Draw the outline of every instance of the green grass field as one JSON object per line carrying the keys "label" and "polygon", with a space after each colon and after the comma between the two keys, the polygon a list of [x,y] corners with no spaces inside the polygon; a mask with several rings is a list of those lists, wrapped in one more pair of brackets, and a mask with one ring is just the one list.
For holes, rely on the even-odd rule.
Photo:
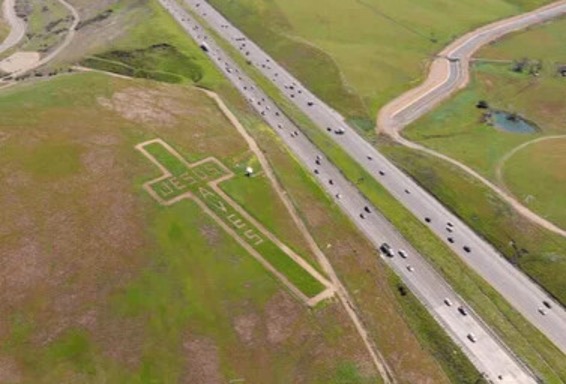
{"label": "green grass field", "polygon": [[372,121],[367,132],[371,134],[375,115],[379,107],[403,91],[413,87],[422,80],[429,58],[454,38],[473,28],[491,21],[544,4],[545,0],[521,1],[490,0],[482,2],[481,7],[471,0],[452,2],[437,0],[416,3],[409,0],[396,1],[360,0],[329,1],[274,0],[250,0],[235,2],[224,0],[212,0],[211,3],[277,60],[283,64],[309,88],[361,128],[368,127],[365,122]]}
{"label": "green grass field", "polygon": [[513,155],[509,160],[509,164],[504,167],[503,180],[505,184],[510,190],[515,192],[520,200],[525,202],[529,207],[556,222],[563,227],[566,227],[566,171],[566,136],[565,138],[532,144]]}

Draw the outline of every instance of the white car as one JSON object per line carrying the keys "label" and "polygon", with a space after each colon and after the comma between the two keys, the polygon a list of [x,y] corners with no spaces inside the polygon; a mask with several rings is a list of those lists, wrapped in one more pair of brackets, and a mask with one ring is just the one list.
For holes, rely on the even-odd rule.
{"label": "white car", "polygon": [[398,251],[398,253],[402,258],[406,259],[408,257],[407,253],[403,250],[402,249]]}
{"label": "white car", "polygon": [[408,264],[407,269],[409,272],[413,272],[414,271],[414,267],[410,265],[409,266]]}
{"label": "white car", "polygon": [[447,298],[446,299],[445,297],[444,302],[447,306],[452,306],[452,302]]}
{"label": "white car", "polygon": [[471,342],[475,343],[477,340],[476,336],[472,333],[469,333],[467,336],[467,337]]}

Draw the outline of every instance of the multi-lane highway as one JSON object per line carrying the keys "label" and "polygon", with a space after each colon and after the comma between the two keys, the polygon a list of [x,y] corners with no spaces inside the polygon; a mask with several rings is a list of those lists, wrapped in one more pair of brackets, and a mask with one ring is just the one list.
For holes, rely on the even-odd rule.
{"label": "multi-lane highway", "polygon": [[[442,240],[476,272],[501,294],[519,312],[552,341],[562,352],[566,353],[566,311],[535,283],[510,263],[489,244],[472,230],[419,185],[401,171],[346,124],[342,116],[319,99],[261,49],[244,35],[210,5],[206,1],[192,0],[185,0],[185,4],[200,16],[213,29],[242,54],[253,66],[264,74],[289,99],[377,180],[400,202],[427,225]],[[563,1],[556,5],[542,9],[542,16],[534,12],[525,18],[517,17],[512,18],[511,22],[523,27],[561,13]],[[477,44],[489,34],[489,29],[481,29],[477,38],[472,34],[466,38]],[[451,77],[458,78],[461,70],[456,61],[452,60],[448,63],[453,70],[449,72]],[[448,54],[457,55],[467,51],[454,46]],[[233,73],[224,72],[237,83],[241,81]],[[204,40],[205,34],[201,32],[201,37],[193,36],[197,41]],[[501,30],[495,29],[494,36],[501,36]],[[268,110],[262,109],[267,118],[272,113]],[[246,95],[251,94],[249,89],[242,89]],[[516,29],[514,25],[505,27],[509,30]]]}
{"label": "multi-lane highway", "polygon": [[[532,375],[466,305],[463,301],[394,228],[357,190],[342,174],[303,134],[250,78],[233,61],[214,41],[191,15],[186,12],[175,0],[159,0],[182,26],[208,53],[211,59],[280,136],[286,144],[305,165],[337,203],[378,248],[385,241],[393,247],[394,257],[382,256],[415,293],[435,318],[481,371],[494,381],[512,383],[534,383]],[[197,1],[187,1],[188,5],[205,20],[216,20],[215,29],[226,32],[231,40],[235,41],[238,48],[243,47],[245,55],[259,68],[277,69],[268,75],[270,79],[283,78],[283,87],[291,99],[306,96],[305,105],[313,101],[312,107],[322,108],[320,115],[331,129],[330,134],[340,138],[353,137],[353,131],[341,122],[339,115],[324,106],[301,85],[269,58],[260,59],[251,53],[253,44],[229,24],[206,3]],[[397,169],[388,167],[371,146],[363,141],[364,145],[361,154],[364,160],[377,165],[376,171],[382,181],[392,177]],[[401,193],[411,196],[413,186],[408,183],[402,186]],[[454,221],[450,226],[452,231],[458,231],[459,222]],[[401,249],[405,251],[406,258],[399,253]],[[328,111],[332,114],[331,119],[326,116]]]}

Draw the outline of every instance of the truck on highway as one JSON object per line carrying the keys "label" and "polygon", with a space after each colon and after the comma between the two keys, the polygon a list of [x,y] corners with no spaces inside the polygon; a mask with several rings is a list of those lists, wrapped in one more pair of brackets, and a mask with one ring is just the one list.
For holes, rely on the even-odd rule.
{"label": "truck on highway", "polygon": [[210,49],[207,43],[205,42],[201,42],[199,46],[200,46],[200,47],[203,51],[208,53],[210,50]]}

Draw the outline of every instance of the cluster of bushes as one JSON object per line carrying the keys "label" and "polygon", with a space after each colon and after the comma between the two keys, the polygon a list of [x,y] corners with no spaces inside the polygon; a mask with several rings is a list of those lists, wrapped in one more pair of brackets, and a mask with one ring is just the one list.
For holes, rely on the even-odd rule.
{"label": "cluster of bushes", "polygon": [[112,15],[113,11],[112,9],[108,9],[104,11],[89,19],[83,20],[79,22],[75,29],[75,30],[79,30],[88,25],[105,20],[106,19]]}
{"label": "cluster of bushes", "polygon": [[116,50],[97,55],[83,60],[81,65],[95,69],[111,72],[132,77],[145,78],[172,83],[179,83],[186,79],[196,83],[202,79],[203,75],[202,67],[192,58],[178,51],[175,47],[168,44],[156,44],[147,48],[128,51],[120,50]]}

